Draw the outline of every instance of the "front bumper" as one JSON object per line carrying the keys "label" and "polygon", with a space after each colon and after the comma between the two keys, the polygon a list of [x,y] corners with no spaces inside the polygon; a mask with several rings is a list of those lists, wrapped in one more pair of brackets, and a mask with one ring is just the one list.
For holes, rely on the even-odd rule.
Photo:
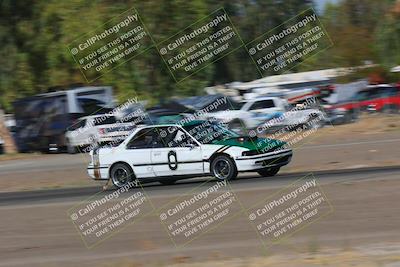
{"label": "front bumper", "polygon": [[345,114],[332,114],[328,117],[327,118],[327,123],[334,124],[340,124],[344,123],[345,119]]}
{"label": "front bumper", "polygon": [[104,166],[98,165],[96,166],[92,164],[89,164],[87,168],[87,172],[90,177],[94,180],[108,180],[109,178],[109,168],[108,166]]}
{"label": "front bumper", "polygon": [[283,149],[285,150],[276,151],[268,153],[252,156],[245,156],[237,157],[235,161],[237,166],[238,171],[249,171],[262,169],[272,167],[280,167],[289,164],[291,160],[293,153],[291,149]]}

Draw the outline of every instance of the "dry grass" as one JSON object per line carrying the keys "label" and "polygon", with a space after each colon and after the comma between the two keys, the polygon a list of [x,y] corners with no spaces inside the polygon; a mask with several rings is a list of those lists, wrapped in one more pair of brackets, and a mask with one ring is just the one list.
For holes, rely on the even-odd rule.
{"label": "dry grass", "polygon": [[[350,266],[359,267],[399,266],[400,262],[400,252],[378,254],[355,250],[347,249],[345,250],[337,250],[325,251],[293,255],[284,255],[264,257],[243,258],[239,258],[220,260],[212,260],[200,262],[188,262],[190,258],[183,257],[177,258],[173,258],[170,263],[165,263],[151,264],[151,266],[170,267],[202,267],[206,266],[219,267],[264,267],[268,266],[281,267],[291,266],[302,267],[316,266],[337,267],[346,267]],[[113,265],[105,265],[108,267],[132,267],[147,266],[136,263],[122,262]]]}

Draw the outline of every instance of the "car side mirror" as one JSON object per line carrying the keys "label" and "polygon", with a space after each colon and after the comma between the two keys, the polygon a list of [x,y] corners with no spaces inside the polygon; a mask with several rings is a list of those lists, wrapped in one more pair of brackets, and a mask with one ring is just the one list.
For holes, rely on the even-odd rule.
{"label": "car side mirror", "polygon": [[191,143],[187,144],[184,146],[190,148],[191,151],[193,149],[197,146],[195,144]]}

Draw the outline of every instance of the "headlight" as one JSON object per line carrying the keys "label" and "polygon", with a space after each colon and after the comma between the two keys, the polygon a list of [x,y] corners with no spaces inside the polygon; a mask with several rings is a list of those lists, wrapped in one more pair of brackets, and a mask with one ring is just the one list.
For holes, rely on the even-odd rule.
{"label": "headlight", "polygon": [[249,150],[251,151],[246,151],[242,152],[242,156],[253,156],[259,154],[259,151],[255,150]]}

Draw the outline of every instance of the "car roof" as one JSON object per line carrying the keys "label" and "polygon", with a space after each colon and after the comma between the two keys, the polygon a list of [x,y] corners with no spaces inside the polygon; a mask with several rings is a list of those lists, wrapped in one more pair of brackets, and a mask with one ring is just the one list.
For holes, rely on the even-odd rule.
{"label": "car roof", "polygon": [[95,115],[91,115],[80,117],[79,120],[84,119],[96,118],[101,117],[115,117],[115,115],[111,114],[99,114]]}
{"label": "car roof", "polygon": [[393,85],[387,84],[378,84],[376,85],[369,85],[368,84],[367,89],[379,88],[383,88],[394,87]]}
{"label": "car roof", "polygon": [[197,125],[201,124],[207,121],[205,120],[192,120],[187,122],[179,124],[180,123],[172,124],[174,123],[163,124],[147,125],[139,126],[136,128],[141,129],[149,128],[164,127],[181,127]]}
{"label": "car roof", "polygon": [[255,102],[260,101],[267,100],[271,100],[281,98],[277,96],[265,96],[263,97],[258,97],[247,100],[241,101],[241,103]]}

